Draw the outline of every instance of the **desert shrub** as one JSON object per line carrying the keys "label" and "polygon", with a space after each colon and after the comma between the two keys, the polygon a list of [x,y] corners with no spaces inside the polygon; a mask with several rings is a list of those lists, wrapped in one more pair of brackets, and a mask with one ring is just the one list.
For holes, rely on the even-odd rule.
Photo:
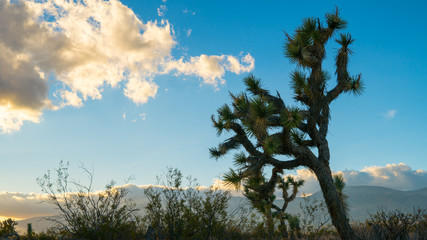
{"label": "desert shrub", "polygon": [[146,189],[145,193],[148,198],[148,203],[146,206],[146,214],[143,219],[147,233],[151,237],[159,239],[226,239],[231,235],[236,237],[239,233],[233,230],[233,225],[229,224],[232,220],[227,211],[230,196],[229,192],[223,191],[213,187],[206,189],[200,189],[195,178],[187,177],[187,187],[184,187],[182,173],[177,169],[168,168],[164,176],[158,177],[158,183],[163,187],[157,187],[153,186]]}
{"label": "desert shrub", "polygon": [[94,240],[123,239],[134,239],[138,231],[137,212],[138,210],[133,202],[125,198],[127,193],[126,188],[118,188],[114,187],[115,182],[113,181],[106,185],[106,190],[99,192],[94,192],[92,187],[93,173],[82,167],[89,179],[89,183],[85,185],[69,179],[68,166],[61,161],[59,167],[56,171],[57,178],[53,180],[49,171],[42,177],[36,180],[48,197],[46,201],[56,207],[59,211],[59,216],[46,218],[54,222],[65,238]]}
{"label": "desert shrub", "polygon": [[391,210],[389,211],[382,209],[371,215],[369,220],[367,220],[365,224],[359,224],[354,227],[357,235],[362,239],[381,239],[404,240],[408,240],[412,239],[417,240],[427,239],[427,220],[426,209],[417,208],[412,212],[407,212],[400,210]]}
{"label": "desert shrub", "polygon": [[311,198],[304,196],[303,200],[300,204],[300,208],[302,212],[299,216],[299,223],[302,231],[306,239],[319,239],[323,236],[328,234],[331,232],[330,217],[327,207],[324,201],[319,199]]}
{"label": "desert shrub", "polygon": [[19,239],[19,235],[17,233],[15,229],[15,227],[17,224],[17,222],[10,218],[0,222],[0,239]]}

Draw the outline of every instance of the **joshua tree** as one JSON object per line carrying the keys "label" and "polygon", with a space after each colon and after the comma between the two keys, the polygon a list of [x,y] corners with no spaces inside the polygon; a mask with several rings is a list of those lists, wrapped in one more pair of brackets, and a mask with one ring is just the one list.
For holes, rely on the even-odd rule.
{"label": "joshua tree", "polygon": [[248,155],[235,160],[241,162],[238,168],[231,171],[238,177],[234,179],[236,183],[250,176],[266,176],[267,169],[272,169],[269,182],[275,182],[276,174],[287,169],[294,169],[298,167],[307,167],[316,175],[325,199],[333,223],[342,239],[355,239],[354,233],[348,222],[343,204],[335,187],[330,168],[330,155],[327,137],[330,115],[330,105],[337,97],[343,93],[361,94],[363,87],[360,74],[351,77],[347,68],[349,57],[352,52],[348,47],[354,41],[350,34],[340,34],[336,40],[340,46],[335,59],[336,67],[335,72],[337,83],[331,88],[327,88],[327,80],[331,77],[322,67],[322,63],[326,56],[325,45],[334,35],[336,31],[346,27],[346,21],[341,18],[337,9],[335,12],[326,14],[324,22],[317,18],[306,18],[293,35],[286,34],[284,52],[291,62],[297,64],[298,69],[291,73],[291,86],[295,93],[294,98],[301,108],[286,105],[279,94],[275,95],[262,87],[260,80],[251,75],[243,78],[249,94],[243,93],[236,95],[230,94],[233,101],[231,109],[227,104],[218,109],[218,117],[211,116],[213,123],[219,134],[225,131],[233,133],[233,136],[227,139],[216,148],[210,148],[212,157],[219,158],[231,150],[243,147]]}
{"label": "joshua tree", "polygon": [[[304,182],[304,180],[299,180],[297,181],[290,176],[288,176],[285,181],[283,178],[279,178],[279,183],[278,187],[282,192],[283,204],[281,208],[278,207],[273,204],[273,207],[276,211],[276,215],[279,220],[280,223],[279,228],[282,232],[282,236],[283,238],[287,237],[287,229],[285,224],[285,220],[288,220],[288,223],[291,216],[291,215],[285,212],[289,203],[294,200],[298,192],[298,188],[302,186]],[[289,192],[291,185],[292,187],[292,191],[290,195],[289,194],[288,190]]]}
{"label": "joshua tree", "polygon": [[[260,213],[264,215],[266,221],[266,225],[270,239],[272,239],[275,231],[275,219],[279,221],[279,229],[283,238],[287,238],[287,230],[285,222],[290,216],[286,211],[288,204],[295,199],[298,192],[298,188],[303,185],[304,181],[300,180],[296,181],[293,177],[289,176],[285,179],[281,174],[274,172],[275,178],[271,178],[272,181],[266,182],[266,178],[263,176],[252,176],[245,179],[243,195],[249,199],[253,207],[257,209]],[[233,184],[237,187],[235,179],[240,179],[240,176],[233,170],[224,176],[226,183]],[[276,196],[274,192],[276,186],[282,193],[283,203],[281,207],[276,203],[274,203]],[[290,188],[292,186],[291,194],[289,194]]]}

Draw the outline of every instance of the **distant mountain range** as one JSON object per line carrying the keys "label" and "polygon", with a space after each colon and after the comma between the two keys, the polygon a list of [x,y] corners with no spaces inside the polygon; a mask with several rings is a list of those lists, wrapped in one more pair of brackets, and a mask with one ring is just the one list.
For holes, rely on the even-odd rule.
{"label": "distant mountain range", "polygon": [[[347,186],[344,192],[349,196],[350,214],[351,221],[364,221],[369,218],[369,215],[375,213],[380,209],[391,210],[398,209],[411,212],[415,208],[427,208],[427,188],[414,191],[401,191],[383,187],[367,186]],[[18,221],[17,229],[24,234],[28,223],[32,223],[33,230],[37,232],[44,231],[52,226],[51,222],[43,219],[43,217],[37,217],[24,220]],[[138,207],[143,210],[147,202],[147,199],[144,194],[143,189],[133,185],[128,187],[129,192],[128,196],[132,198],[136,202]],[[299,197],[289,204],[287,212],[294,214],[301,213],[300,204],[304,202],[303,198]],[[229,205],[229,211],[232,211],[242,204],[247,203],[244,197],[233,196],[230,200]],[[316,199],[323,199],[322,192],[317,192],[307,198],[311,200]],[[277,200],[279,205],[283,200]]]}
{"label": "distant mountain range", "polygon": [[[362,222],[369,218],[370,214],[375,214],[379,209],[390,210],[397,209],[412,212],[416,208],[427,208],[427,188],[425,188],[413,191],[401,191],[383,187],[369,186],[347,186],[344,193],[348,195],[350,210],[350,220],[356,222]],[[301,212],[299,206],[299,204],[304,200],[301,198],[296,198],[289,206],[289,213],[297,214]],[[321,192],[317,192],[307,198],[323,199],[323,195]]]}

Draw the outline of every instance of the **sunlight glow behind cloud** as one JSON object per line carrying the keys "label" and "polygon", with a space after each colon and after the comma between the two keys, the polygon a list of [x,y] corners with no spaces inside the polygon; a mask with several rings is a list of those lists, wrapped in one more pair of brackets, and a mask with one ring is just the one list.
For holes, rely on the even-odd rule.
{"label": "sunlight glow behind cloud", "polygon": [[[120,87],[120,82],[125,82],[123,91],[125,96],[137,104],[143,104],[157,95],[158,86],[154,81],[156,76],[162,74],[189,75],[202,78],[204,83],[216,87],[225,83],[224,76],[226,71],[238,74],[251,71],[254,67],[254,58],[249,54],[238,60],[232,55],[217,55],[209,56],[204,54],[186,59],[179,57],[177,61],[170,53],[177,44],[172,26],[167,20],[155,21],[144,21],[136,16],[134,12],[117,0],[104,1],[100,0],[73,1],[59,0],[37,1],[33,0],[21,1],[0,0],[0,68],[0,133],[8,133],[19,130],[24,121],[39,122],[43,111],[49,109],[54,111],[67,106],[82,107],[84,101],[91,99],[101,99],[104,87]],[[52,73],[60,84],[54,99],[49,99],[47,75]]]}

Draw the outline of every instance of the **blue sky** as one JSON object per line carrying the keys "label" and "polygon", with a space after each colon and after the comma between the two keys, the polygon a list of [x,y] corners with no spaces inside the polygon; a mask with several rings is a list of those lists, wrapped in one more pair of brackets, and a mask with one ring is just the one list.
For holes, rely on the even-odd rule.
{"label": "blue sky", "polygon": [[[142,46],[128,41],[129,46],[141,48],[141,52],[131,49],[116,56],[115,49],[102,49],[110,43],[97,34],[85,41],[81,36],[65,35],[79,33],[83,27],[75,29],[67,21],[56,23],[64,29],[54,34],[47,25],[43,25],[53,37],[47,40],[60,42],[63,36],[81,51],[80,55],[71,53],[66,67],[54,62],[54,54],[41,55],[44,42],[36,38],[47,36],[41,34],[32,39],[38,46],[25,43],[20,47],[14,46],[15,38],[28,36],[25,29],[7,37],[0,37],[1,48],[31,56],[28,60],[22,60],[39,67],[45,76],[36,82],[45,84],[47,90],[39,95],[32,93],[39,101],[50,100],[51,104],[35,105],[25,97],[13,110],[20,111],[24,108],[30,108],[32,112],[21,125],[6,131],[8,112],[0,110],[3,132],[0,136],[0,191],[19,192],[41,192],[35,180],[49,169],[54,169],[60,160],[69,161],[76,177],[81,171],[76,168],[82,163],[95,169],[95,188],[102,188],[110,178],[120,181],[134,175],[136,184],[155,184],[156,175],[162,174],[167,166],[180,168],[185,175],[192,174],[203,185],[209,185],[232,165],[230,159],[211,160],[207,148],[217,145],[222,138],[217,137],[209,118],[222,104],[230,102],[228,92],[237,93],[243,90],[242,77],[251,72],[262,79],[265,87],[272,90],[278,90],[288,104],[292,102],[288,75],[295,67],[281,54],[284,38],[283,30],[291,33],[305,17],[320,17],[338,7],[342,16],[350,22],[345,32],[350,32],[356,40],[352,47],[354,53],[350,61],[350,70],[353,74],[362,73],[366,86],[364,94],[358,97],[343,94],[332,106],[332,117],[329,136],[332,168],[337,171],[352,169],[359,171],[369,166],[384,166],[391,163],[403,163],[415,170],[427,170],[427,127],[425,123],[427,116],[427,75],[426,60],[427,46],[423,44],[427,34],[425,9],[427,4],[422,1],[353,2],[347,1],[271,1],[267,4],[261,4],[257,1],[160,1],[128,1],[116,2],[116,8],[122,10],[128,7],[141,24],[141,33],[152,31],[156,45]],[[127,79],[118,79],[113,88],[108,80],[89,89],[87,83],[103,75],[107,68],[95,75],[94,71],[78,72],[78,67],[92,67],[81,63],[86,55],[95,62],[96,57],[74,45],[91,43],[113,56],[108,60],[113,70],[124,61],[142,61],[118,75]],[[12,76],[7,68],[0,68],[0,95],[5,95],[0,104],[10,103],[29,90],[25,87],[6,88],[6,76]],[[200,71],[201,56],[225,56],[222,60],[208,58],[221,66],[224,72],[210,68]],[[26,11],[35,24],[46,23],[47,17],[36,18],[38,9],[48,6],[29,2],[20,4],[33,4]],[[123,23],[123,29],[111,28],[115,35],[123,36],[121,44],[131,38],[126,31],[136,20]],[[331,41],[325,65],[333,72],[333,61],[337,46]],[[18,8],[15,1],[0,0],[0,9],[6,14]],[[171,67],[168,72],[155,71],[146,67],[151,63],[150,54],[160,54],[155,59],[161,68]],[[148,86],[148,90],[139,95],[143,87],[133,89],[128,85],[132,74],[143,79],[135,86]],[[24,13],[18,11],[7,21],[0,21],[0,29],[24,17]],[[238,63],[233,69],[228,57],[236,59]],[[26,87],[36,81],[30,78],[24,81]],[[83,83],[74,77],[86,74]],[[99,30],[88,29],[87,37]],[[8,57],[0,57],[4,65]],[[53,57],[46,61],[40,56]],[[11,98],[7,91],[15,91]],[[62,48],[70,45],[57,43]],[[77,96],[80,101],[67,96]],[[72,20],[79,20],[77,14]],[[99,95],[93,92],[97,88]]]}

